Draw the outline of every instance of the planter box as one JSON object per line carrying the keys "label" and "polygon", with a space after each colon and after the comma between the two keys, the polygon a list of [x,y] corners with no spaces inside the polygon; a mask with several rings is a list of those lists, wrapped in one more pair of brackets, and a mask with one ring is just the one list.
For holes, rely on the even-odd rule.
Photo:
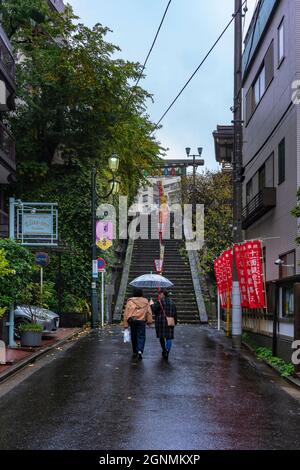
{"label": "planter box", "polygon": [[24,347],[40,347],[42,344],[42,332],[35,332],[28,331],[24,332],[21,332],[21,346]]}
{"label": "planter box", "polygon": [[89,320],[88,315],[84,313],[64,312],[59,314],[60,320],[60,327],[67,328],[73,328],[77,327],[80,328],[84,326]]}

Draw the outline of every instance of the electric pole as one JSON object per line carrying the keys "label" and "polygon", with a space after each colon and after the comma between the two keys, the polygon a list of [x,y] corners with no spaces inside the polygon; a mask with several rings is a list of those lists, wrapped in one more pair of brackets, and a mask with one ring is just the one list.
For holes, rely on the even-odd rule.
{"label": "electric pole", "polygon": [[[242,113],[242,43],[243,39],[242,34],[242,0],[235,0],[235,23],[234,46],[234,138],[233,169],[233,240],[235,244],[243,241],[242,226],[242,172],[243,160],[242,156],[243,136]],[[234,349],[241,349],[242,329],[242,316],[241,299],[237,272],[234,255],[233,257],[233,273],[232,296],[232,343]]]}

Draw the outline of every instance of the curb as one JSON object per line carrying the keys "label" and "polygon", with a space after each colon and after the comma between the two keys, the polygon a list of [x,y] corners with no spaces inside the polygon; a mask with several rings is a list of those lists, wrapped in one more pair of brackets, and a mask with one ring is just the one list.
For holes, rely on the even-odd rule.
{"label": "curb", "polygon": [[0,374],[0,383],[4,382],[8,378],[15,374],[29,364],[33,363],[40,358],[45,354],[58,347],[64,344],[68,341],[74,338],[84,331],[85,331],[85,328],[82,328],[78,331],[70,334],[61,340],[56,343],[52,344],[52,345],[40,350],[31,356],[20,361],[18,363],[7,370]]}
{"label": "curb", "polygon": [[[272,365],[263,359],[259,359],[259,360],[268,366],[274,371],[275,371],[280,378],[295,386],[300,389],[300,380],[295,378],[291,376],[286,377],[281,375],[279,371]],[[248,349],[255,357],[258,360],[256,356],[256,354],[252,347],[246,343],[242,341],[242,345]]]}

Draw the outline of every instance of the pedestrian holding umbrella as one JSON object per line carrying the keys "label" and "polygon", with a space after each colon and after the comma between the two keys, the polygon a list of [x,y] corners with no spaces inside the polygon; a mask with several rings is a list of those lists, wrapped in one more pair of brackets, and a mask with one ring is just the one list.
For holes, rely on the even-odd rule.
{"label": "pedestrian holding umbrella", "polygon": [[172,282],[166,278],[160,275],[156,274],[155,274],[151,273],[140,276],[132,281],[130,284],[131,285],[135,287],[142,288],[157,288],[166,289],[173,286]]}

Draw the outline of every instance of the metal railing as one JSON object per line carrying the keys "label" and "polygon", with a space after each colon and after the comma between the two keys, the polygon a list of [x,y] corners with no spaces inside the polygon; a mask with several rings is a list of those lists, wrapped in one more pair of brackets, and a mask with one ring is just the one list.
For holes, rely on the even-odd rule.
{"label": "metal railing", "polygon": [[263,215],[270,210],[276,206],[276,188],[265,188],[262,190],[253,198],[250,201],[242,211],[243,229],[249,227],[252,223]]}
{"label": "metal railing", "polygon": [[6,128],[2,122],[0,122],[0,152],[2,152],[13,162],[17,161],[16,160],[15,149],[15,141],[12,135],[8,129]]}

